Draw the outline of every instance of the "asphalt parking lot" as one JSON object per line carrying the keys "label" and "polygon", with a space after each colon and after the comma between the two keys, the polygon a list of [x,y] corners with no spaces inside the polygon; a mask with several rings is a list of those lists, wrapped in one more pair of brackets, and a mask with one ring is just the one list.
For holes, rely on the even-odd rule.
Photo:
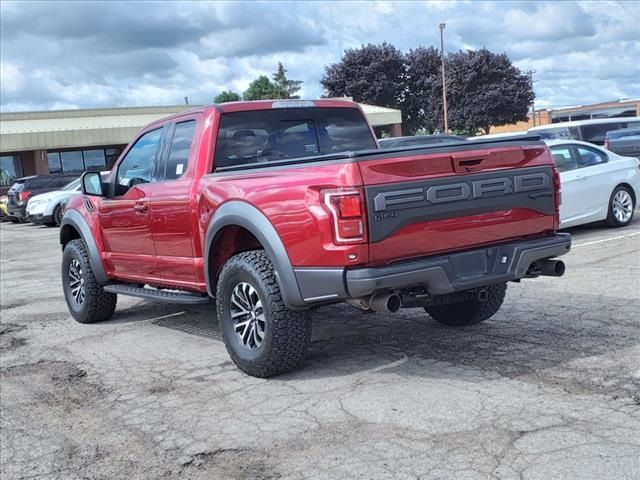
{"label": "asphalt parking lot", "polygon": [[347,306],[326,307],[314,312],[314,342],[303,370],[267,381],[245,376],[230,363],[216,326],[214,308],[159,305],[121,297],[113,320],[95,325],[79,325],[68,315],[59,279],[60,252],[56,229],[27,225],[1,224],[1,280],[0,475],[3,480],[26,478],[344,479],[606,479],[640,479],[640,217],[629,227],[618,230],[595,226],[573,229],[574,249],[566,258],[567,275],[510,284],[504,308],[491,321],[467,329],[453,329],[437,324],[416,308],[397,315],[363,314]]}

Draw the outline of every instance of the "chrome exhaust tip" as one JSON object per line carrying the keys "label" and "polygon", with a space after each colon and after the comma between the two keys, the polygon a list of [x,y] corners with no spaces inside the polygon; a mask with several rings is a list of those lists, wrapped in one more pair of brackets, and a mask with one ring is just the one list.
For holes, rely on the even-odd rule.
{"label": "chrome exhaust tip", "polygon": [[369,307],[373,310],[377,312],[393,313],[397,313],[402,306],[402,302],[400,296],[395,294],[374,294],[369,300]]}

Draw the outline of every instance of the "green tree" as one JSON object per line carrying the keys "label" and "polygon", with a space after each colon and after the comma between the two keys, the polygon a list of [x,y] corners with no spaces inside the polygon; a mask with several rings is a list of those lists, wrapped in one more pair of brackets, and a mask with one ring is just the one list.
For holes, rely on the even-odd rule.
{"label": "green tree", "polygon": [[431,133],[437,130],[443,131],[443,125],[441,77],[441,64],[439,51],[432,47],[419,47],[409,51],[404,57],[405,68],[404,79],[404,90],[400,105],[403,115],[403,129],[406,134],[412,135],[421,130]]}
{"label": "green tree", "polygon": [[404,61],[402,53],[392,45],[386,42],[379,45],[369,44],[353,49],[346,50],[339,62],[326,67],[321,82],[328,97],[350,96],[356,101],[381,106],[394,108],[398,107],[405,88],[403,76],[404,72]]}
{"label": "green tree", "polygon": [[278,90],[275,85],[271,82],[267,76],[263,75],[257,78],[249,85],[248,89],[244,92],[243,97],[244,100],[260,100],[281,98]]}
{"label": "green tree", "polygon": [[241,96],[237,93],[232,91],[223,91],[217,95],[214,100],[214,103],[218,103],[218,104],[222,103],[238,101],[241,100]]}
{"label": "green tree", "polygon": [[506,54],[497,54],[485,49],[474,51],[464,51],[448,54],[446,67],[449,120],[450,128],[473,134],[480,130],[488,135],[491,126],[505,125],[525,120],[534,98],[534,94],[530,79],[512,64]]}
{"label": "green tree", "polygon": [[297,99],[301,97],[297,93],[301,88],[303,82],[298,80],[289,80],[286,75],[287,70],[286,70],[281,62],[278,62],[278,71],[272,75],[273,81],[278,93],[278,98],[293,99]]}

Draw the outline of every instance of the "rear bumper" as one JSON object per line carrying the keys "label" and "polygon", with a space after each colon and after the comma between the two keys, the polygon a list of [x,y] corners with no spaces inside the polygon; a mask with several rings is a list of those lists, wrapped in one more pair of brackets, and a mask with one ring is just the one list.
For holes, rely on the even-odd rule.
{"label": "rear bumper", "polygon": [[8,209],[8,216],[18,218],[26,218],[26,205],[22,205],[24,206],[9,206]]}
{"label": "rear bumper", "polygon": [[432,295],[442,295],[524,278],[531,265],[535,261],[559,256],[569,252],[571,245],[571,236],[565,233],[537,239],[514,242],[468,251],[407,261],[381,267],[349,269],[339,268],[295,268],[295,274],[304,301],[309,304],[322,302],[337,301],[349,298],[365,297],[374,293],[416,287],[424,287]]}

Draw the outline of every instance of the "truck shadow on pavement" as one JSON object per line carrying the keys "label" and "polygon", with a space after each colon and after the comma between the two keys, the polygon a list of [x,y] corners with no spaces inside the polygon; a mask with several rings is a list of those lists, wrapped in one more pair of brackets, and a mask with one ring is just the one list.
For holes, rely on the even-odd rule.
{"label": "truck shadow on pavement", "polygon": [[517,305],[508,302],[496,316],[483,324],[462,328],[453,328],[438,324],[421,309],[408,309],[397,315],[363,314],[343,306],[325,307],[314,314],[314,340],[305,368],[299,372],[290,374],[291,378],[331,377],[371,371],[430,377],[451,375],[451,369],[432,367],[436,363],[444,362],[449,366],[478,370],[479,375],[488,374],[511,378],[532,377],[554,377],[566,387],[581,391],[598,391],[605,393],[639,396],[640,383],[635,374],[638,365],[620,363],[615,353],[640,344],[637,320],[640,310],[640,302],[618,298],[608,298],[597,301],[593,297],[574,295],[569,305],[559,300],[545,302],[543,308],[533,297],[530,310],[520,298]]}
{"label": "truck shadow on pavement", "polygon": [[[305,363],[300,370],[278,377],[281,381],[290,381],[366,374],[373,371],[393,374],[432,377],[444,377],[455,375],[456,367],[476,371],[479,376],[498,376],[510,378],[543,377],[577,391],[595,391],[617,395],[638,396],[640,386],[634,374],[637,365],[620,363],[617,352],[640,344],[637,320],[640,310],[639,301],[615,297],[573,295],[569,303],[560,292],[553,298],[546,299],[543,308],[536,296],[508,299],[503,308],[494,318],[482,324],[464,328],[453,328],[438,324],[421,309],[406,309],[395,315],[365,313],[346,305],[323,307],[311,313],[314,330],[312,344]],[[143,309],[147,320],[151,314],[163,317],[152,320],[152,324],[186,333],[222,341],[213,307],[185,307],[173,305],[151,310]]]}

